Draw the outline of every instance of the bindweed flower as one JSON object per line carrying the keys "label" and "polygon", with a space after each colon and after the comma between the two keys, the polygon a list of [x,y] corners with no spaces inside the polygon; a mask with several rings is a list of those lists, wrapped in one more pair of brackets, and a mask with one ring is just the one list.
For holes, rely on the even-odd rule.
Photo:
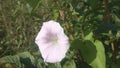
{"label": "bindweed flower", "polygon": [[59,62],[64,58],[66,53],[69,48],[69,40],[67,36],[65,34],[63,29],[58,22],[56,22],[52,20],[51,21],[45,22],[44,21],[40,31],[37,36],[35,40],[35,42],[38,46],[40,50],[42,56],[45,62],[54,63]]}

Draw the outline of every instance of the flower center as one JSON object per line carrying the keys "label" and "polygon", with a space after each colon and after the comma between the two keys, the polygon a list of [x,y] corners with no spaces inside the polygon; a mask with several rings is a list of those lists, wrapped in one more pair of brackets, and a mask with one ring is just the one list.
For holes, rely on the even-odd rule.
{"label": "flower center", "polygon": [[52,40],[53,44],[56,44],[58,40],[58,39],[55,35],[53,38],[52,36],[51,42]]}

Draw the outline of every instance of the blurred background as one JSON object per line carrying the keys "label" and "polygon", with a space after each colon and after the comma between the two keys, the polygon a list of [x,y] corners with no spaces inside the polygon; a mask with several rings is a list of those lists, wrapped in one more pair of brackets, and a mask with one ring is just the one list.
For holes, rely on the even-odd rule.
{"label": "blurred background", "polygon": [[[120,66],[120,1],[118,0],[0,0],[0,61],[0,68],[119,68]],[[70,40],[71,47],[68,52],[65,59],[60,63],[51,64],[47,63],[44,63],[37,46],[34,41],[36,36],[40,29],[43,21],[47,21],[51,20],[54,20],[60,23],[64,29],[65,32],[68,36]],[[98,51],[97,49],[97,45],[96,47],[96,51],[91,52],[93,56],[95,57],[91,56],[90,57],[94,58],[89,62],[89,57],[86,57],[87,52],[91,51],[88,46],[88,51],[85,51],[81,49],[76,49],[76,47],[82,47],[77,45],[81,45],[93,45],[95,40],[97,40],[99,40],[102,44],[104,52],[100,52],[100,54],[98,55],[104,56],[105,60],[101,58],[97,60],[103,60],[96,63],[91,63],[96,59]],[[92,41],[92,43],[87,41],[84,41],[88,44],[79,43],[76,41],[84,40],[87,35],[88,37],[90,32],[91,33],[92,31],[93,35],[89,37],[91,37],[95,39],[93,40],[89,39],[86,40]],[[79,52],[79,50],[82,51],[82,56]],[[83,46],[83,49],[87,47]],[[97,52],[94,54],[92,53]],[[85,57],[84,55],[85,52]]]}

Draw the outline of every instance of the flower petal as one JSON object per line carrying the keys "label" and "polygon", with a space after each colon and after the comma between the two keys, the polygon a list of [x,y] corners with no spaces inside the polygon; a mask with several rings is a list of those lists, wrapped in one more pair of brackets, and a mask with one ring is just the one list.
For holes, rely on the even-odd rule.
{"label": "flower petal", "polygon": [[[60,25],[60,24],[52,20],[51,21],[45,22],[43,24],[40,31],[37,36],[35,40],[35,42],[38,46],[41,52],[43,58],[45,62],[56,63],[54,62],[59,62],[64,58],[67,51],[69,47],[69,40],[67,36],[65,35],[63,29]],[[53,37],[57,37],[57,42],[54,44],[52,40],[52,38],[55,38]]]}

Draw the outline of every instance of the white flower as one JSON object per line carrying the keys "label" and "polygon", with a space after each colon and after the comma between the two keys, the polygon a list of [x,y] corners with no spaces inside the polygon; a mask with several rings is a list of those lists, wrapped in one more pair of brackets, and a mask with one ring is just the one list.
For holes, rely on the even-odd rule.
{"label": "white flower", "polygon": [[65,34],[63,29],[58,22],[56,22],[52,20],[51,21],[45,22],[44,21],[40,31],[37,36],[35,40],[35,42],[38,46],[40,50],[42,56],[45,62],[54,63],[59,62],[64,58],[66,53],[69,48],[69,40],[67,36]]}

